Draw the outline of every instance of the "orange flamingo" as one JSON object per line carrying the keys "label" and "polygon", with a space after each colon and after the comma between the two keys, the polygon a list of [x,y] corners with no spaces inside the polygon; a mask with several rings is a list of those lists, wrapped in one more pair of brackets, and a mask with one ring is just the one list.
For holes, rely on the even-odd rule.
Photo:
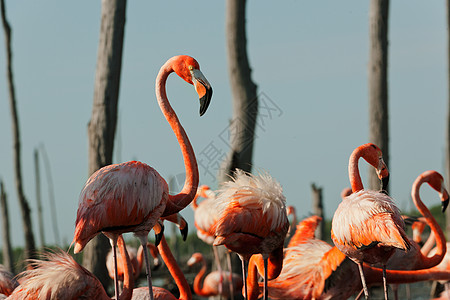
{"label": "orange flamingo", "polygon": [[[256,176],[238,169],[235,173],[233,180],[225,183],[216,199],[219,217],[215,227],[215,237],[214,245],[224,245],[229,249],[237,253],[242,261],[243,278],[246,279],[246,265],[252,254],[261,253],[264,260],[264,298],[267,299],[267,280],[276,278],[282,270],[282,256],[284,240],[289,226],[289,222],[286,213],[286,201],[280,184],[267,173]],[[247,288],[244,280],[244,295],[247,299]]]}
{"label": "orange flamingo", "polygon": [[296,227],[296,230],[289,243],[287,248],[289,248],[294,247],[307,240],[309,240],[315,238],[315,231],[317,227],[322,220],[323,219],[319,216],[313,215],[299,222]]}
{"label": "orange flamingo", "polygon": [[3,265],[0,265],[0,294],[3,294],[8,297],[19,284],[12,273],[7,270]]}
{"label": "orange flamingo", "polygon": [[[144,249],[141,245],[137,251],[134,247],[127,246],[127,250],[129,255],[132,266],[133,272],[133,278],[136,282],[141,272],[144,258]],[[156,270],[160,265],[159,256],[159,252],[156,246],[151,243],[147,243],[147,247],[150,253],[153,258],[153,266],[152,270]],[[114,280],[114,263],[112,253],[112,249],[108,254],[106,260],[106,264],[109,276]],[[122,257],[118,255],[117,262],[117,267],[118,281],[123,282],[124,273],[125,271],[123,267],[124,263]]]}
{"label": "orange flamingo", "polygon": [[[111,299],[107,294],[99,280],[91,273],[86,269],[80,265],[68,254],[61,250],[53,253],[48,253],[44,255],[47,260],[33,260],[31,261],[34,268],[23,272],[19,275],[21,278],[21,285],[15,289],[8,299],[15,300],[35,300],[58,299],[72,300],[83,299]],[[120,235],[116,241],[125,264],[125,268],[124,285],[122,293],[118,299],[123,300],[127,300],[131,299],[133,286],[132,275],[132,268],[130,260],[128,256],[122,236]]]}
{"label": "orange flamingo", "polygon": [[[428,257],[421,252],[420,245],[413,240],[410,240],[411,248],[406,252],[396,249],[394,253],[388,261],[387,264],[387,268],[393,270],[413,270],[432,268],[441,262],[446,252],[446,242],[444,234],[437,222],[427,207],[423,203],[420,197],[419,192],[421,185],[426,182],[435,190],[439,193],[440,198],[442,205],[442,211],[444,212],[449,202],[449,196],[447,191],[444,187],[442,175],[435,171],[426,171],[419,175],[413,184],[411,194],[414,204],[425,219],[427,223],[436,237],[437,250],[432,257]],[[397,292],[398,286],[393,286],[394,293],[396,300],[398,297]]]}
{"label": "orange flamingo", "polygon": [[[399,211],[391,198],[383,192],[364,190],[358,168],[358,161],[361,156],[371,165],[376,168],[378,176],[382,181],[384,191],[390,174],[383,160],[381,151],[375,144],[369,143],[356,148],[350,156],[349,165],[349,176],[353,193],[342,200],[335,213],[332,222],[331,237],[337,248],[358,264],[360,274],[366,298],[370,297],[365,281],[362,262],[373,264],[380,263],[385,273],[387,260],[392,256],[396,248],[406,250],[410,248],[410,243],[404,230],[404,223]],[[383,275],[383,283],[385,298],[388,299],[386,277]]]}
{"label": "orange flamingo", "polygon": [[[314,233],[319,217],[313,216],[302,220],[297,226],[296,235],[303,232],[303,238],[295,239],[299,242],[295,246],[284,249],[283,269],[278,277],[268,282],[270,299],[346,299],[362,289],[362,281],[353,275],[357,272],[358,266],[341,252],[324,241],[316,239]],[[429,270],[409,271],[395,271],[387,270],[387,279],[389,283],[407,283],[437,279],[450,279],[450,272],[442,272],[434,268]],[[255,300],[259,297],[262,285],[258,280],[258,274],[262,274],[263,268],[263,261],[261,255],[253,255],[250,260],[247,281],[249,292],[249,299]],[[363,264],[368,286],[381,282],[383,270],[377,268],[373,268],[366,264]]]}
{"label": "orange flamingo", "polygon": [[[161,243],[158,245],[158,249],[161,255],[161,256],[174,280],[179,289],[180,295],[180,300],[192,300],[192,295],[191,291],[185,277],[172,254],[164,236],[162,236]],[[153,287],[153,292],[155,299],[162,300],[176,300],[176,297],[164,288],[157,287]],[[141,300],[148,299],[148,287],[141,287],[133,290],[133,295],[132,300]]]}
{"label": "orange flamingo", "polygon": [[198,252],[193,254],[189,260],[188,259],[187,265],[191,267],[196,264],[201,263],[201,269],[199,273],[195,277],[193,286],[195,294],[199,296],[206,297],[215,296],[219,295],[224,297],[228,299],[231,295],[230,291],[226,289],[219,291],[219,286],[224,277],[225,279],[224,284],[227,284],[227,280],[231,277],[233,282],[232,285],[234,289],[233,294],[238,293],[242,291],[243,284],[242,277],[237,274],[229,272],[225,272],[224,276],[218,271],[214,271],[210,273],[205,277],[207,268],[205,259],[201,253]]}
{"label": "orange flamingo", "polygon": [[[75,245],[74,252],[79,253],[91,239],[101,232],[110,238],[113,250],[113,256],[116,257],[115,246],[118,235],[127,232],[134,232],[145,248],[149,231],[156,225],[160,217],[166,217],[178,212],[188,205],[194,197],[197,189],[199,177],[195,155],[186,133],[180,123],[167,98],[165,86],[169,74],[174,72],[188,83],[193,84],[200,98],[200,115],[204,114],[209,105],[212,94],[211,86],[201,72],[197,61],[191,57],[184,55],[172,57],[161,67],[156,80],[156,96],[162,112],[175,133],[181,149],[186,170],[186,178],[182,190],[176,195],[169,195],[168,185],[155,169],[141,162],[133,161],[106,166],[95,172],[87,181],[80,195],[76,221],[76,227],[73,241]],[[144,254],[148,284],[151,287],[151,276],[147,250],[145,249]],[[115,280],[116,298],[117,296],[118,284],[117,275]],[[152,291],[150,287],[149,292],[152,300]]]}

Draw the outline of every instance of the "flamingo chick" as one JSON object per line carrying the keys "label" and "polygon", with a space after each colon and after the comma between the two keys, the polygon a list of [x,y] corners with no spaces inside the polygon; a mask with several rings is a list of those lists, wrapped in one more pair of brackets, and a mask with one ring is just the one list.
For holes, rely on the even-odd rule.
{"label": "flamingo chick", "polygon": [[[215,237],[214,245],[224,245],[229,249],[237,253],[242,261],[243,279],[246,279],[246,265],[251,256],[258,253],[262,254],[264,262],[265,299],[267,299],[267,280],[275,278],[281,273],[283,258],[283,245],[289,226],[289,222],[286,212],[286,200],[283,194],[281,185],[267,173],[256,176],[237,169],[232,180],[225,183],[217,196],[218,220],[215,226]],[[244,294],[247,300],[246,284],[244,280]]]}
{"label": "flamingo chick", "polygon": [[[75,254],[82,251],[86,244],[99,233],[103,232],[111,241],[114,259],[116,255],[115,245],[118,235],[127,232],[134,232],[144,247],[147,243],[148,233],[156,225],[160,217],[166,217],[179,212],[191,202],[196,193],[199,179],[197,163],[194,152],[186,133],[180,123],[167,98],[165,85],[169,74],[173,72],[190,84],[194,85],[200,99],[200,115],[204,114],[209,105],[212,94],[211,86],[200,70],[199,64],[194,58],[184,55],[179,55],[171,58],[162,66],[157,76],[155,89],[158,102],[162,112],[174,132],[182,151],[186,172],[185,184],[179,194],[170,196],[167,183],[157,171],[145,163],[134,161],[110,165],[97,170],[87,181],[80,195],[77,214],[75,232],[73,241]],[[144,254],[146,267],[148,286],[152,287],[151,280],[150,265],[146,248]],[[117,275],[115,281],[116,299],[118,291]],[[148,292],[153,300],[151,287]]]}

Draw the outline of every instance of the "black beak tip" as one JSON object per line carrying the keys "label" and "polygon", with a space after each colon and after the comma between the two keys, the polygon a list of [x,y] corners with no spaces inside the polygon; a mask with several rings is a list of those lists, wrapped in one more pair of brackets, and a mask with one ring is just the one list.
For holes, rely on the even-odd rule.
{"label": "black beak tip", "polygon": [[158,268],[159,270],[159,268],[161,264],[160,263],[158,264],[154,264],[152,270],[152,271],[156,271]]}
{"label": "black beak tip", "polygon": [[387,191],[387,189],[389,181],[389,175],[385,177],[384,177],[381,179],[382,183],[382,191]]}
{"label": "black beak tip", "polygon": [[186,222],[186,226],[182,229],[180,229],[181,235],[182,235],[183,241],[187,241],[186,240],[188,233],[188,225]]}
{"label": "black beak tip", "polygon": [[161,232],[157,234],[155,234],[155,246],[158,246],[161,241],[164,234],[164,227],[162,224],[161,228]]}
{"label": "black beak tip", "polygon": [[207,110],[209,106],[212,96],[213,91],[211,87],[207,87],[209,88],[206,88],[206,92],[204,96],[198,100],[200,100],[200,112],[199,110],[200,116],[203,116]]}
{"label": "black beak tip", "polygon": [[445,211],[449,203],[449,199],[447,198],[446,200],[442,201],[442,212],[446,212]]}

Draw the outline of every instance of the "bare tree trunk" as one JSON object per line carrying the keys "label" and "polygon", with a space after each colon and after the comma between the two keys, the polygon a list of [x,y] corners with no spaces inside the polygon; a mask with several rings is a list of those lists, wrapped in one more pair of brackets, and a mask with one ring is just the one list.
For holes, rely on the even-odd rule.
{"label": "bare tree trunk", "polygon": [[318,216],[322,218],[322,221],[316,229],[315,234],[316,238],[319,239],[323,240],[324,239],[325,231],[325,222],[323,206],[322,189],[321,187],[317,187],[314,183],[311,186],[312,190],[313,206],[313,214]]}
{"label": "bare tree trunk", "polygon": [[24,194],[23,189],[21,170],[21,150],[18,114],[16,106],[16,98],[13,78],[12,57],[11,34],[12,36],[11,28],[6,18],[6,12],[4,0],[1,0],[1,13],[2,21],[5,37],[5,42],[7,57],[7,75],[9,96],[12,121],[14,159],[15,180],[18,199],[22,215],[22,219],[25,241],[24,255],[26,259],[35,257],[35,243],[32,228],[31,215],[29,206]]}
{"label": "bare tree trunk", "polygon": [[[446,162],[447,188],[450,188],[450,0],[446,0],[447,20],[447,74],[448,96],[447,94],[448,100],[447,114],[446,147]],[[446,210],[446,229],[447,237],[450,237],[450,210]]]}
{"label": "bare tree trunk", "polygon": [[[117,110],[119,91],[122,56],[126,10],[126,0],[102,0],[102,12],[99,47],[98,52],[93,104],[91,119],[88,125],[89,145],[89,174],[93,173],[100,168],[104,166],[112,163],[114,140],[117,118]],[[84,251],[83,260],[83,265],[95,275],[102,283],[106,287],[109,283],[109,279],[105,263],[105,259],[110,247],[109,241],[104,235],[100,234],[88,243]]]}
{"label": "bare tree trunk", "polygon": [[43,159],[45,172],[46,173],[48,188],[48,192],[50,208],[52,223],[53,231],[56,245],[61,245],[60,237],[58,228],[59,228],[57,220],[57,216],[56,203],[54,194],[54,190],[52,177],[51,173],[50,162],[45,148],[43,144],[40,146],[41,154]]}
{"label": "bare tree trunk", "polygon": [[2,221],[3,253],[3,264],[7,270],[14,274],[15,273],[14,266],[13,254],[11,244],[10,234],[9,217],[7,203],[7,197],[2,180],[0,180],[0,205]]}
{"label": "bare tree trunk", "polygon": [[233,100],[233,117],[229,127],[230,137],[230,152],[227,158],[224,162],[219,177],[219,181],[224,181],[228,180],[228,176],[237,168],[247,171],[251,171],[252,167],[252,158],[255,133],[256,120],[258,111],[257,87],[251,78],[251,70],[248,59],[246,45],[245,16],[246,1],[238,0],[227,0],[226,15],[226,31],[229,74]]}
{"label": "bare tree trunk", "polygon": [[[369,112],[370,126],[369,141],[379,146],[382,151],[385,163],[389,166],[389,141],[388,110],[388,22],[389,0],[371,0],[370,5],[370,43],[369,66]],[[380,181],[374,171],[370,168],[369,177],[369,185],[371,189],[379,189],[380,185]]]}
{"label": "bare tree trunk", "polygon": [[34,151],[35,174],[36,198],[37,205],[38,219],[39,235],[40,237],[41,247],[45,247],[45,238],[43,220],[42,209],[41,194],[40,183],[40,179],[39,160],[38,151],[36,148]]}

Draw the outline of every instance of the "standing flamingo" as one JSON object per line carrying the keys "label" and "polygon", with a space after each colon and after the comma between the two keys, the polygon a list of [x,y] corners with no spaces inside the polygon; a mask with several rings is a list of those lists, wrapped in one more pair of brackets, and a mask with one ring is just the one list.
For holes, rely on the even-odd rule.
{"label": "standing flamingo", "polygon": [[[422,201],[419,193],[421,185],[426,182],[435,190],[439,193],[443,212],[444,212],[449,202],[449,195],[443,184],[443,179],[442,175],[435,171],[426,171],[419,175],[413,184],[411,193],[412,199],[419,212],[422,214],[434,235],[436,237],[437,249],[436,253],[431,257],[422,254],[420,246],[414,240],[410,240],[411,248],[406,252],[396,249],[394,253],[388,261],[387,264],[387,268],[393,270],[410,270],[427,269],[435,266],[441,262],[446,252],[446,240],[441,228],[429,210]],[[397,286],[393,287],[395,299],[398,299],[397,290]]]}
{"label": "standing flamingo", "polygon": [[[252,254],[261,253],[264,260],[264,280],[265,284],[264,299],[267,299],[267,280],[275,278],[281,273],[283,258],[283,246],[289,224],[286,212],[286,200],[283,194],[281,185],[267,173],[255,176],[238,169],[235,173],[233,180],[225,183],[216,199],[219,215],[218,221],[215,225],[215,237],[214,245],[224,245],[229,249],[237,253],[242,261],[243,279],[246,279],[246,265]],[[244,295],[247,300],[247,288],[244,280]]]}
{"label": "standing flamingo", "polygon": [[[375,144],[369,143],[356,148],[350,156],[349,165],[349,175],[353,194],[343,199],[335,212],[332,223],[331,237],[337,248],[358,264],[360,274],[366,298],[370,297],[365,281],[362,263],[365,262],[372,264],[381,263],[385,273],[387,260],[391,257],[396,248],[406,250],[410,248],[410,243],[404,230],[404,223],[399,211],[391,198],[385,193],[368,190],[364,190],[358,168],[358,161],[361,156],[371,165],[376,168],[378,176],[383,181],[383,190],[385,189],[389,176],[388,170],[383,160],[381,151]],[[388,299],[386,277],[383,276],[385,299]]]}
{"label": "standing flamingo", "polygon": [[[95,172],[87,181],[80,195],[76,221],[76,227],[73,241],[75,245],[74,252],[79,253],[91,239],[101,232],[110,238],[115,258],[115,246],[118,235],[127,232],[134,232],[144,247],[147,243],[148,233],[156,225],[160,217],[166,217],[178,212],[188,205],[194,197],[197,189],[199,177],[195,155],[186,133],[180,123],[167,98],[165,86],[169,74],[174,72],[188,83],[193,84],[200,98],[200,116],[205,113],[209,105],[212,94],[211,86],[200,70],[198,62],[190,56],[182,55],[170,58],[161,68],[156,79],[156,94],[159,105],[163,114],[172,128],[180,145],[186,170],[186,178],[182,190],[176,195],[169,195],[168,185],[156,170],[144,163],[133,161],[106,166]],[[147,250],[145,249],[144,254],[150,298],[153,299],[151,285],[151,276]],[[117,275],[115,280],[116,298],[118,286]]]}
{"label": "standing flamingo", "polygon": [[[191,290],[185,277],[172,254],[172,253],[166,241],[164,236],[162,236],[161,242],[158,246],[158,249],[170,273],[174,279],[177,286],[179,288],[180,296],[179,300],[192,300],[192,295]],[[175,296],[165,289],[158,287],[153,287],[153,292],[155,299],[160,300],[176,300]],[[148,300],[149,293],[148,291],[148,287],[141,287],[133,290],[132,300]]]}
{"label": "standing flamingo", "polygon": [[[47,260],[32,260],[33,269],[25,271],[19,275],[21,278],[21,283],[8,298],[10,300],[36,300],[59,299],[69,300],[88,299],[104,300],[111,299],[107,294],[99,280],[91,273],[75,261],[72,256],[61,250],[53,253],[48,253],[44,255]],[[121,300],[127,300],[131,299],[133,286],[132,273],[132,266],[121,234],[117,240],[118,246],[125,265],[124,285],[122,293],[118,299]]]}
{"label": "standing flamingo", "polygon": [[201,263],[201,269],[199,273],[195,277],[193,286],[195,294],[202,297],[218,296],[219,295],[229,299],[232,295],[229,290],[225,289],[219,292],[219,287],[224,277],[226,285],[230,277],[233,282],[232,285],[234,289],[233,294],[242,292],[243,283],[242,278],[240,275],[230,272],[223,272],[226,274],[222,275],[220,271],[214,271],[210,273],[205,277],[207,268],[205,259],[201,253],[195,252],[187,262],[187,265],[191,267],[192,266],[198,263]]}

